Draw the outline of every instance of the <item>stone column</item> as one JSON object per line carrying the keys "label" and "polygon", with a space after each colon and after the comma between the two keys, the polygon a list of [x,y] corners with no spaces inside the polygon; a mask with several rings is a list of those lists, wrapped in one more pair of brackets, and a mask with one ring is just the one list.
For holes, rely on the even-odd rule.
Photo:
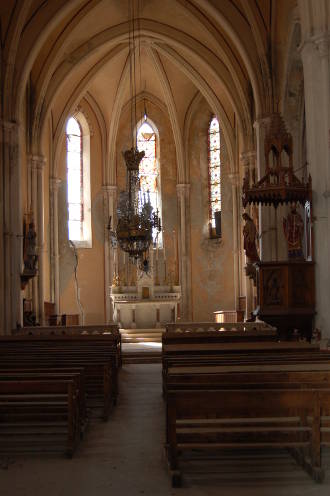
{"label": "stone column", "polygon": [[[45,156],[37,155],[31,155],[30,160],[32,172],[32,204],[34,219],[36,225],[38,252],[38,274],[36,284],[34,281],[34,302],[35,298],[36,288],[37,290],[37,303],[38,308],[36,312],[40,325],[44,325],[44,246],[44,169],[46,161]],[[37,283],[37,289],[35,286]]]}
{"label": "stone column", "polygon": [[179,262],[180,272],[180,280],[182,296],[181,316],[182,320],[187,320],[191,319],[191,288],[189,283],[190,275],[190,257],[188,249],[188,238],[190,234],[189,209],[189,198],[190,184],[184,183],[180,184],[177,184],[177,193],[179,202],[180,216],[180,239],[179,248],[180,258]]}
{"label": "stone column", "polygon": [[[253,177],[256,173],[256,151],[249,151],[241,154],[240,158],[243,170],[243,176],[244,178],[247,174],[250,179],[250,185],[253,181]],[[245,287],[246,305],[245,310],[246,314],[246,318],[250,318],[251,313],[254,309],[253,286],[253,282],[251,278],[245,276],[245,271],[243,276],[242,273],[242,277],[245,282]],[[242,268],[243,272],[246,264],[246,260],[244,250],[242,244],[242,261],[243,259]],[[247,209],[250,216],[252,215],[251,209],[248,205]],[[239,237],[242,238],[243,229],[241,228],[239,233]],[[239,226],[242,226],[242,219],[240,215]]]}
{"label": "stone column", "polygon": [[231,182],[232,188],[232,195],[233,217],[233,248],[234,276],[234,299],[235,297],[234,306],[235,310],[238,309],[238,299],[240,292],[239,262],[238,235],[239,227],[238,214],[239,210],[238,202],[239,196],[238,192],[239,188],[239,173],[235,172],[228,175]]}
{"label": "stone column", "polygon": [[117,250],[112,247],[109,237],[108,225],[110,216],[111,216],[111,225],[112,229],[115,229],[115,221],[117,186],[113,185],[105,185],[103,188],[104,220],[104,249],[105,285],[105,305],[106,313],[105,318],[107,323],[113,322],[113,308],[110,296],[110,288],[113,279],[115,267],[115,253]]}
{"label": "stone column", "polygon": [[0,280],[1,300],[0,333],[10,333],[11,329],[16,328],[17,324],[22,324],[22,302],[20,286],[20,274],[23,268],[23,219],[21,185],[21,177],[19,153],[19,126],[16,122],[8,121],[1,121],[1,134],[2,182],[1,180],[2,188],[0,192],[0,210],[1,214],[0,229],[1,233],[0,252],[2,263]]}
{"label": "stone column", "polygon": [[58,191],[61,184],[61,179],[55,178],[51,178],[50,183],[51,194],[52,208],[50,211],[50,223],[52,232],[53,244],[52,242],[51,265],[52,271],[54,275],[53,279],[54,289],[54,293],[55,313],[60,315],[60,281],[59,274],[60,270],[59,263],[59,249],[58,226]]}
{"label": "stone column", "polygon": [[[272,227],[272,217],[274,214],[272,206],[263,206],[259,205],[259,231],[260,239],[259,243],[260,249],[260,259],[263,261],[269,261],[273,259],[273,254],[272,252],[273,246]],[[256,136],[256,159],[257,181],[265,174],[265,152],[264,145],[265,143],[266,129],[270,122],[271,117],[269,116],[255,121],[254,125]]]}
{"label": "stone column", "polygon": [[[322,14],[322,8],[319,13],[314,10],[313,20],[308,12],[313,12],[312,8],[313,2],[307,0],[299,3],[302,19],[302,40],[301,51],[304,73],[304,83],[306,122],[307,156],[308,164],[313,183],[313,217],[312,221],[314,236],[314,251],[316,286],[316,326],[320,328],[324,337],[330,337],[330,311],[329,298],[330,276],[330,80],[330,57],[329,53],[330,33],[326,25],[328,20]],[[309,5],[310,10],[304,8]]]}

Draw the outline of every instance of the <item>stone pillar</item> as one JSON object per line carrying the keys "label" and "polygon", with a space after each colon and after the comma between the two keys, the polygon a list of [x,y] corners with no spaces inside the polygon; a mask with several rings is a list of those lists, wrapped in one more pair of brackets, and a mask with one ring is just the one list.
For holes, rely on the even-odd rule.
{"label": "stone pillar", "polygon": [[59,274],[60,270],[59,263],[59,249],[58,226],[59,219],[58,216],[58,191],[62,181],[57,178],[51,178],[50,183],[51,197],[52,207],[50,211],[50,225],[51,225],[53,244],[52,242],[51,264],[53,275],[55,313],[60,315],[60,281]]}
{"label": "stone pillar", "polygon": [[104,256],[105,278],[104,285],[105,283],[105,306],[106,312],[105,319],[107,323],[113,322],[113,308],[110,297],[110,288],[116,268],[115,267],[116,263],[117,249],[112,248],[109,236],[108,226],[110,215],[111,217],[111,225],[112,229],[115,229],[115,221],[117,186],[113,185],[105,185],[103,188],[104,220]]}
{"label": "stone pillar", "polygon": [[232,173],[228,175],[231,182],[232,188],[232,195],[233,217],[233,248],[234,276],[234,299],[235,297],[234,306],[235,310],[239,309],[238,308],[238,298],[240,294],[240,288],[239,265],[239,242],[238,244],[239,228],[238,213],[240,210],[238,204],[239,196],[238,192],[239,188],[239,172]]}
{"label": "stone pillar", "polygon": [[[253,177],[256,176],[256,151],[249,151],[241,154],[240,158],[243,170],[243,177],[248,176],[250,179],[250,185],[253,181]],[[245,283],[246,309],[245,307],[246,318],[250,318],[251,313],[254,309],[253,282],[251,278],[245,276],[245,271],[243,276],[242,274],[242,278]],[[243,272],[246,264],[246,259],[244,250],[242,244],[242,261],[243,259],[242,268]],[[252,210],[251,206],[248,206],[247,209],[250,216],[252,217]],[[239,234],[240,238],[242,238],[243,229],[241,228]],[[239,225],[242,226],[242,220],[241,215]]]}
{"label": "stone pillar", "polygon": [[23,220],[21,186],[21,177],[19,153],[19,127],[16,122],[8,121],[1,121],[1,141],[2,175],[0,195],[0,210],[1,214],[0,229],[1,233],[0,250],[2,265],[0,271],[1,272],[0,281],[1,300],[0,307],[1,312],[0,321],[0,333],[10,334],[11,329],[16,328],[17,324],[22,324],[22,302],[20,284],[20,274],[23,268]]}
{"label": "stone pillar", "polygon": [[[38,252],[38,274],[36,283],[34,281],[34,303],[35,301],[35,294],[37,289],[37,306],[38,308],[36,312],[40,325],[44,325],[44,246],[44,169],[46,161],[45,156],[37,155],[31,155],[30,160],[32,172],[32,204],[34,219],[36,225]],[[37,288],[35,287],[37,282]]]}
{"label": "stone pillar", "polygon": [[[263,261],[269,261],[273,259],[273,255],[272,251],[274,244],[272,229],[272,217],[274,214],[272,206],[263,206],[259,205],[259,231],[260,239],[259,243],[260,249],[260,259]],[[264,146],[267,126],[270,124],[271,117],[269,116],[255,121],[254,125],[256,136],[256,159],[257,181],[265,174],[265,151]]]}
{"label": "stone pillar", "polygon": [[[324,337],[330,337],[330,311],[329,298],[330,276],[330,80],[330,57],[329,53],[330,33],[327,27],[327,19],[322,10],[321,6],[325,3],[320,1],[320,13],[312,10],[313,2],[307,0],[299,3],[300,11],[302,18],[302,37],[301,54],[303,63],[306,123],[307,155],[308,164],[313,183],[313,212],[314,252],[316,284],[316,326],[320,328]],[[312,18],[310,12],[315,16]]]}
{"label": "stone pillar", "polygon": [[190,276],[190,258],[188,249],[189,243],[190,226],[189,217],[190,212],[189,207],[189,198],[190,184],[183,183],[181,184],[177,184],[177,193],[179,202],[180,218],[180,239],[179,248],[180,258],[179,262],[180,280],[182,297],[181,316],[182,320],[187,320],[191,319],[191,285],[189,284]]}

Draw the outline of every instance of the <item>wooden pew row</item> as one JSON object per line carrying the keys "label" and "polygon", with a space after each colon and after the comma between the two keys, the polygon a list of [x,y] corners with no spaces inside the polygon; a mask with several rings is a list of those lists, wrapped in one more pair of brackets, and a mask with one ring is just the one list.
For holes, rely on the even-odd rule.
{"label": "wooden pew row", "polygon": [[121,358],[122,346],[121,335],[117,324],[113,324],[111,325],[99,325],[77,326],[72,326],[68,327],[64,326],[25,327],[18,330],[13,331],[13,336],[21,338],[28,337],[32,337],[38,340],[43,339],[47,340],[52,339],[66,338],[67,345],[74,342],[81,337],[81,343],[85,342],[87,344],[96,340],[111,343],[117,354],[118,367],[122,365]]}
{"label": "wooden pew row", "polygon": [[[179,452],[189,449],[208,449],[277,446],[289,448],[316,479],[323,479],[320,455],[321,445],[330,444],[329,429],[330,365],[330,354],[319,350],[319,346],[298,342],[289,343],[275,342],[265,342],[247,338],[241,343],[237,333],[231,335],[226,331],[211,334],[194,330],[190,336],[188,332],[178,333],[168,331],[163,336],[163,384],[167,402],[167,442],[169,463],[173,474],[172,483],[179,486],[180,476],[178,469]],[[303,405],[312,397],[321,403],[319,430],[316,426],[317,418]],[[313,456],[311,463],[306,456],[306,448]],[[295,420],[289,417],[290,409],[296,412]],[[265,411],[264,403],[271,408]],[[271,414],[277,411],[273,419]]]}
{"label": "wooden pew row", "polygon": [[190,344],[190,339],[186,335],[186,343],[168,344],[163,344],[163,390],[166,394],[166,389],[167,375],[169,367],[181,367],[213,365],[229,365],[248,364],[252,366],[258,364],[262,366],[266,363],[268,364],[285,363],[311,362],[312,361],[329,363],[330,359],[330,355],[328,352],[320,351],[318,346],[300,342],[292,343],[279,342],[269,343],[231,343],[227,342],[223,343],[219,342],[202,343],[199,347],[197,343]]}
{"label": "wooden pew row", "polygon": [[4,369],[0,368],[0,381],[49,381],[64,381],[69,380],[74,382],[74,392],[77,399],[80,427],[80,433],[82,438],[88,424],[88,418],[86,404],[86,396],[85,373],[84,368],[58,369],[52,369],[48,368],[42,369],[35,369],[31,368],[27,369]]}
{"label": "wooden pew row", "polygon": [[[277,446],[287,435],[287,427],[296,438],[291,440],[292,444],[283,444],[284,447],[294,449],[293,453],[316,480],[322,480],[324,474],[321,468],[321,446],[330,445],[330,419],[329,415],[330,393],[330,363],[326,364],[310,364],[306,372],[306,365],[299,365],[293,370],[294,365],[265,366],[263,371],[261,365],[255,367],[256,371],[251,373],[251,366],[223,367],[189,367],[169,369],[168,377],[167,416],[168,420],[167,431],[169,464],[173,472],[173,485],[179,485],[181,476],[178,467],[178,451],[190,449],[208,449],[234,447],[254,447]],[[295,398],[296,391],[307,390],[319,391],[323,393],[322,397],[320,416],[319,444],[313,448],[319,462],[313,465],[306,458],[306,453],[302,452],[299,443],[299,436],[302,431],[301,419],[305,419],[304,431],[310,430],[308,412],[300,415],[298,423],[292,424],[293,419],[286,419],[285,408],[277,419],[272,409],[266,419],[251,402],[259,394],[261,403],[273,401],[273,393],[279,390],[292,392],[286,397]],[[228,418],[220,420],[222,412],[215,411],[213,402],[211,408],[207,408],[209,399],[202,394],[206,391],[215,391],[221,403],[227,403],[229,394],[242,399],[239,422],[233,412],[228,413]],[[182,411],[178,411],[177,406],[173,406],[173,392],[175,400],[183,393],[184,397],[183,402],[190,412],[186,418],[182,417]],[[203,406],[201,410],[190,402],[190,391],[193,398],[198,397]],[[269,444],[262,444],[269,434],[275,434],[276,439],[272,439]],[[245,391],[249,399],[243,400],[241,395]],[[173,441],[179,445],[174,446],[174,466],[173,463]],[[279,406],[288,407],[289,402]],[[240,372],[232,372],[235,367]],[[248,430],[249,437],[245,438]],[[311,450],[310,440],[308,445]]]}
{"label": "wooden pew row", "polygon": [[5,357],[0,357],[2,367],[17,369],[21,368],[26,369],[36,367],[47,370],[51,367],[60,370],[70,367],[83,367],[84,369],[86,380],[85,386],[86,390],[86,405],[88,410],[95,410],[98,415],[107,421],[112,407],[116,403],[117,388],[115,388],[113,374],[113,365],[110,363],[102,362],[98,359],[94,361],[80,358],[76,359],[70,356],[63,357],[59,356],[52,359],[46,355],[41,358],[38,354],[29,356]]}
{"label": "wooden pew row", "polygon": [[76,394],[76,386],[73,380],[0,380],[0,453],[7,455],[14,452],[53,451],[64,451],[71,458],[80,439],[80,429],[79,406]]}
{"label": "wooden pew row", "polygon": [[278,340],[278,334],[276,328],[262,321],[254,322],[217,323],[213,322],[184,322],[180,321],[173,323],[167,323],[164,335],[166,336],[171,333],[177,335],[178,337],[187,334],[191,337],[196,334],[205,334],[209,333],[214,335],[225,332],[230,336],[232,334],[236,334],[238,338],[249,340],[250,338],[254,341]]}
{"label": "wooden pew row", "polygon": [[321,446],[330,445],[329,428],[330,402],[329,384],[297,384],[287,389],[287,383],[274,383],[271,388],[266,388],[263,381],[248,389],[234,388],[228,383],[226,388],[212,390],[204,389],[168,391],[167,400],[167,454],[170,468],[172,472],[172,486],[181,485],[181,473],[179,463],[179,454],[188,450],[220,450],[238,448],[288,448],[318,482],[323,480],[324,474],[321,464]]}
{"label": "wooden pew row", "polygon": [[67,336],[63,337],[53,336],[43,337],[27,336],[19,337],[15,336],[10,338],[0,338],[0,359],[3,365],[12,368],[22,368],[38,367],[42,368],[73,367],[84,367],[86,375],[86,382],[87,402],[88,408],[102,405],[103,411],[102,416],[107,419],[112,405],[115,404],[118,391],[117,377],[118,359],[118,352],[116,343],[111,340],[96,336]]}

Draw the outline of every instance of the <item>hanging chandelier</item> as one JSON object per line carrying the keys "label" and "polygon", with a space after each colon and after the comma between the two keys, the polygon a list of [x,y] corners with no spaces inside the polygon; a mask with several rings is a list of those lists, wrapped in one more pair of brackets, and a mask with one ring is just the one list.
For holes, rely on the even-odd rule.
{"label": "hanging chandelier", "polygon": [[119,246],[123,251],[127,253],[132,261],[142,261],[147,259],[147,253],[153,240],[153,236],[161,232],[161,222],[158,209],[155,212],[151,204],[149,192],[142,194],[140,188],[139,169],[139,165],[146,152],[138,150],[136,133],[137,115],[136,103],[137,99],[136,82],[136,51],[139,55],[139,60],[140,74],[141,76],[141,56],[140,43],[137,51],[136,43],[135,28],[134,1],[130,0],[129,27],[129,65],[130,69],[131,115],[131,138],[132,144],[131,148],[123,152],[123,156],[126,164],[127,172],[126,191],[120,192],[117,210],[117,226],[114,232],[111,228],[111,218],[110,216],[108,228],[111,241],[113,246]]}

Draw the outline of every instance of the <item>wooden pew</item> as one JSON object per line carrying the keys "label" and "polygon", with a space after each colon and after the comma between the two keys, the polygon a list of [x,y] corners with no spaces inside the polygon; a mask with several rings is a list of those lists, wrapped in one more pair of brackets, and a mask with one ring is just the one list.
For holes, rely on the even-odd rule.
{"label": "wooden pew", "polygon": [[0,453],[7,455],[12,452],[49,451],[63,451],[71,458],[80,439],[79,407],[75,391],[75,385],[73,380],[20,380],[0,380]]}
{"label": "wooden pew", "polygon": [[105,420],[108,418],[112,405],[115,404],[118,391],[117,377],[118,361],[118,340],[112,340],[112,336],[94,335],[87,335],[82,336],[78,335],[60,336],[55,335],[37,336],[13,336],[9,338],[0,337],[0,359],[3,367],[18,368],[24,368],[37,367],[41,368],[74,367],[84,367],[86,378],[87,407],[102,407],[102,415]]}
{"label": "wooden pew", "polygon": [[[329,427],[330,399],[330,352],[320,351],[319,346],[301,342],[276,342],[257,340],[247,333],[240,343],[241,332],[213,331],[193,328],[188,331],[188,324],[183,332],[168,329],[163,336],[163,384],[167,405],[167,449],[169,464],[172,471],[172,485],[179,485],[181,476],[179,465],[179,452],[196,448],[209,450],[222,448],[280,446],[288,448],[316,480],[321,480],[323,476],[321,465],[321,445],[330,445]],[[311,455],[311,463],[306,455],[306,449]],[[291,419],[293,411],[295,422]]]}
{"label": "wooden pew", "polygon": [[86,404],[85,372],[83,368],[59,369],[52,369],[48,368],[42,369],[0,369],[0,381],[68,381],[66,380],[73,381],[74,385],[74,393],[77,399],[79,421],[80,423],[80,432],[82,438],[88,424],[88,418]]}
{"label": "wooden pew", "polygon": [[118,365],[122,366],[121,358],[122,346],[121,335],[119,331],[119,326],[116,324],[104,324],[102,325],[89,325],[81,326],[77,325],[69,326],[47,326],[25,327],[13,331],[13,335],[21,336],[25,336],[25,335],[45,337],[50,336],[85,336],[89,335],[94,336],[103,336],[106,340],[113,341],[115,348],[116,346]]}
{"label": "wooden pew", "polygon": [[304,387],[299,384],[288,389],[285,384],[278,383],[270,389],[265,387],[264,381],[248,389],[232,388],[227,383],[227,388],[211,390],[205,389],[169,391],[167,398],[167,454],[170,468],[172,472],[172,486],[181,485],[181,473],[179,469],[179,454],[184,451],[193,449],[204,450],[243,448],[288,448],[318,482],[323,480],[324,474],[321,465],[321,445],[330,445],[329,431],[329,421],[322,421],[330,415],[330,392],[328,383],[318,387],[314,384]]}

